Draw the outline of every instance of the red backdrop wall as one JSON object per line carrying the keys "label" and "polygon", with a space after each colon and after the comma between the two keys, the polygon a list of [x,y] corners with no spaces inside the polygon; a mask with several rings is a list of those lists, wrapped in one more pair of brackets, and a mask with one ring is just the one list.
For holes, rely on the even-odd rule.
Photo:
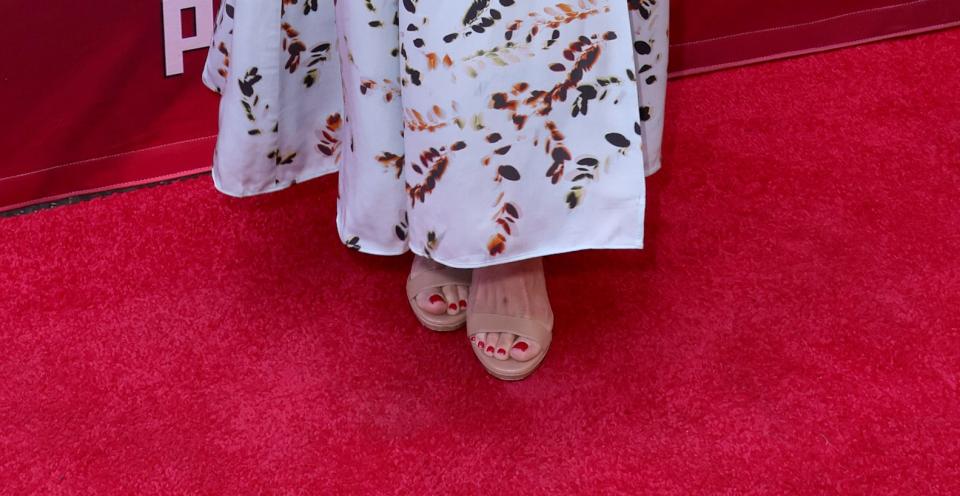
{"label": "red backdrop wall", "polygon": [[[78,194],[150,182],[206,170],[210,166],[216,131],[217,97],[200,83],[204,49],[185,53],[183,74],[166,76],[162,0],[100,0],[96,2],[4,2],[0,30],[0,90],[3,112],[0,136],[0,211]],[[880,38],[960,24],[960,0],[812,0],[800,3],[789,0],[674,0],[672,15],[672,73],[681,75]],[[186,10],[181,21],[188,33],[193,29],[194,11]],[[214,0],[195,0],[202,10],[215,8]]]}

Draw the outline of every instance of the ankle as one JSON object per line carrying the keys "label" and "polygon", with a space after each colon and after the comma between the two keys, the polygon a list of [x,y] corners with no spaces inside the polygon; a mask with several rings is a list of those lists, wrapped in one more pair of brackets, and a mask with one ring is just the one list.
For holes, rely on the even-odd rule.
{"label": "ankle", "polygon": [[511,276],[527,274],[535,274],[539,272],[543,272],[542,257],[527,259],[475,269],[475,271],[483,276],[493,278],[510,275]]}

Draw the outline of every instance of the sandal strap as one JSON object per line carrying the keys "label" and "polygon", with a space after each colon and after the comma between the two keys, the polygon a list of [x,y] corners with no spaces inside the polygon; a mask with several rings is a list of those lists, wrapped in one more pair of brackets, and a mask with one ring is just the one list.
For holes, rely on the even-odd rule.
{"label": "sandal strap", "polygon": [[467,335],[471,336],[483,332],[507,332],[537,342],[544,350],[548,347],[552,339],[552,317],[549,323],[531,319],[496,314],[468,312],[467,321]]}
{"label": "sandal strap", "polygon": [[415,275],[408,278],[406,288],[408,296],[413,297],[428,289],[438,288],[449,285],[462,285],[469,286],[471,282],[471,271],[466,269],[444,268],[439,270],[423,270]]}

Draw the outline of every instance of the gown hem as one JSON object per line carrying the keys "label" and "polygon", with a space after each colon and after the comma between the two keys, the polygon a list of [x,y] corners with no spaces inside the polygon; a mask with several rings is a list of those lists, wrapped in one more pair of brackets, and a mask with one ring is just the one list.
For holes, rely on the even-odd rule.
{"label": "gown hem", "polygon": [[[294,185],[294,183],[288,182],[282,182],[266,188],[258,189],[249,189],[237,191],[226,188],[220,181],[215,167],[211,174],[215,188],[221,193],[236,198],[243,198],[282,191]],[[301,183],[339,172],[335,167],[330,169],[322,169],[312,172],[304,176],[295,178],[295,183]]]}
{"label": "gown hem", "polygon": [[486,261],[478,262],[456,260],[452,261],[436,257],[426,257],[426,255],[420,252],[414,247],[409,248],[414,254],[428,258],[436,262],[448,267],[460,269],[472,269],[483,268],[531,259],[589,250],[616,250],[625,249],[636,250],[644,248],[644,243],[641,238],[636,243],[601,245],[587,244],[589,245],[567,247],[563,248],[551,248],[540,250],[536,250],[528,253],[516,254],[511,257],[491,259]]}

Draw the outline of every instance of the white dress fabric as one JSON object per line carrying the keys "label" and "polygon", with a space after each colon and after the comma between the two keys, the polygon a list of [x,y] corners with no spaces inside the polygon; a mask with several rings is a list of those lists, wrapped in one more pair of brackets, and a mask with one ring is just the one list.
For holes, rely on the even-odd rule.
{"label": "white dress fabric", "polygon": [[400,254],[410,250],[452,267],[473,268],[586,248],[642,248],[646,176],[659,168],[666,82],[669,1],[665,0],[228,0],[222,4],[203,79],[205,84],[222,95],[213,176],[217,189],[229,195],[246,196],[279,190],[329,172],[340,171],[337,228],[346,246],[372,254]]}

